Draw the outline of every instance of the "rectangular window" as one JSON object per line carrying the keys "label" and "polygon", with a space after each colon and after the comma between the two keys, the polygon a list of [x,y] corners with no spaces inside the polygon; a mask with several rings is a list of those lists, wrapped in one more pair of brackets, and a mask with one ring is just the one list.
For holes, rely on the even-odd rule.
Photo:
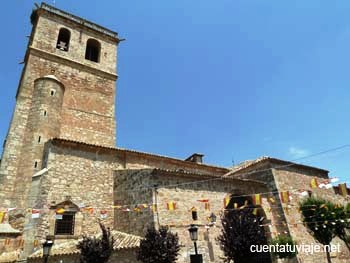
{"label": "rectangular window", "polygon": [[75,214],[73,213],[67,213],[67,212],[62,215],[62,219],[56,219],[55,228],[55,235],[74,235],[74,224]]}

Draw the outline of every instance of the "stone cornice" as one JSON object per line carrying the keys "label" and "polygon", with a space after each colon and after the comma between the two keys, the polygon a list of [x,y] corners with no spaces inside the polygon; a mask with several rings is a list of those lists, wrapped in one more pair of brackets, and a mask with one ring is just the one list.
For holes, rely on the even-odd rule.
{"label": "stone cornice", "polygon": [[54,54],[48,52],[31,46],[29,48],[29,54],[37,55],[37,56],[48,59],[49,60],[57,62],[61,64],[68,65],[72,67],[80,69],[84,71],[89,72],[94,74],[114,81],[117,80],[118,76],[119,75],[115,74],[101,70],[100,69],[89,66],[74,60],[70,59]]}

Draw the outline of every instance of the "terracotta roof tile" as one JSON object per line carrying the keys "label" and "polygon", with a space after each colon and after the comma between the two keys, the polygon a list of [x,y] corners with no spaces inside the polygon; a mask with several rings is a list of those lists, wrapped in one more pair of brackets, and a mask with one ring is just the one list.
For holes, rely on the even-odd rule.
{"label": "terracotta roof tile", "polygon": [[[114,230],[112,230],[112,235],[115,239],[115,243],[114,250],[129,249],[135,248],[139,247],[140,242],[142,238],[138,236],[133,235],[118,231]],[[79,250],[76,247],[79,242],[81,239],[79,240],[70,240],[66,242],[58,244],[54,244],[54,245],[51,250],[51,256],[69,255],[78,254],[79,254]],[[42,248],[39,248],[38,250],[29,256],[29,258],[41,258],[42,256]],[[99,236],[101,235],[96,235]]]}

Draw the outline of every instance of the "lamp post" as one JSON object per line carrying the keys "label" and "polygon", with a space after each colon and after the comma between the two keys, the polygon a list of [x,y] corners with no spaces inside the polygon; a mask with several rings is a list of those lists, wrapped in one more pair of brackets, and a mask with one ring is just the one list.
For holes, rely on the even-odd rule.
{"label": "lamp post", "polygon": [[43,255],[44,263],[48,263],[48,259],[50,254],[51,249],[54,243],[54,240],[51,238],[47,237],[45,242],[43,244]]}
{"label": "lamp post", "polygon": [[190,255],[191,263],[201,263],[203,262],[202,255],[200,254],[198,254],[197,244],[196,242],[198,239],[198,227],[196,225],[192,224],[191,224],[189,229],[188,229],[190,236],[190,237],[194,244],[195,254],[196,255]]}

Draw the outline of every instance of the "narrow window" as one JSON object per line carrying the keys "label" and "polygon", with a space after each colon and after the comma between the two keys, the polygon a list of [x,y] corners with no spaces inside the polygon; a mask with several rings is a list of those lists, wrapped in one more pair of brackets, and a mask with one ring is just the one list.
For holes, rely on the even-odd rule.
{"label": "narrow window", "polygon": [[52,96],[54,96],[55,92],[55,90],[51,89],[50,94]]}
{"label": "narrow window", "polygon": [[47,111],[45,109],[43,112],[43,116],[47,117],[45,116],[47,116]]}
{"label": "narrow window", "polygon": [[38,167],[38,163],[39,162],[35,161],[34,166],[34,168],[37,168]]}
{"label": "narrow window", "polygon": [[61,219],[56,219],[55,228],[55,235],[74,235],[74,225],[75,213],[73,212],[66,212],[62,215]]}
{"label": "narrow window", "polygon": [[38,143],[42,142],[41,141],[41,136],[38,136]]}
{"label": "narrow window", "polygon": [[87,42],[86,48],[85,59],[96,62],[99,62],[100,52],[101,46],[99,42],[97,40],[93,39],[89,39]]}
{"label": "narrow window", "polygon": [[56,48],[61,50],[64,51],[68,51],[69,47],[70,37],[70,32],[69,30],[65,28],[61,28],[59,32],[58,38],[57,41]]}

